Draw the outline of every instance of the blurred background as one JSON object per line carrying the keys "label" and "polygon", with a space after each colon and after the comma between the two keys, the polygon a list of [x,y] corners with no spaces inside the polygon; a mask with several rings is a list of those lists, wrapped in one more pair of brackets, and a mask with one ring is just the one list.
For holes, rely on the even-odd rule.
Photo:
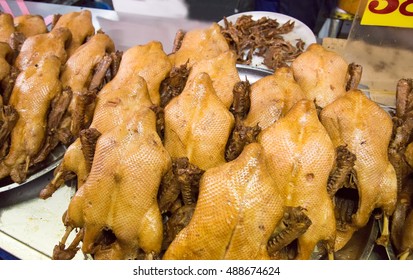
{"label": "blurred background", "polygon": [[[269,11],[276,12],[291,16],[303,22],[319,37],[329,37],[346,38],[352,21],[352,13],[349,11],[357,7],[359,0],[263,0],[210,0],[206,1],[202,0],[172,0],[184,2],[187,8],[189,18],[198,20],[209,21],[219,21],[224,17],[236,13],[248,11]],[[35,2],[40,2],[97,8],[114,10],[114,5],[112,0],[44,0],[45,1],[31,0]],[[143,2],[146,1],[150,2],[155,0],[135,0]],[[156,0],[161,4],[167,0]],[[348,10],[342,10],[343,7]]]}

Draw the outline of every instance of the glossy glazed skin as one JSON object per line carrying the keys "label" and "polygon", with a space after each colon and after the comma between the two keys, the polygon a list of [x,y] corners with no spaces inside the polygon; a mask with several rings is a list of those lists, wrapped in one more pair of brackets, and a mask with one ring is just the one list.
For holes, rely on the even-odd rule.
{"label": "glossy glazed skin", "polygon": [[315,101],[318,106],[322,108],[329,104],[346,93],[346,78],[348,66],[347,62],[337,53],[327,50],[323,46],[314,43],[309,46],[305,52],[295,59],[291,65],[294,74],[294,78],[301,87],[306,95],[307,99]]}
{"label": "glossy glazed skin", "polygon": [[305,98],[304,92],[294,79],[291,68],[283,67],[277,69],[273,74],[260,79],[251,85],[251,108],[245,120],[245,125],[250,126],[254,126],[258,124],[263,130],[275,122],[286,114],[296,102]]}
{"label": "glossy glazed skin", "polygon": [[72,38],[69,43],[67,50],[69,58],[76,50],[79,47],[87,41],[87,39],[95,34],[95,29],[93,25],[91,11],[87,10],[83,10],[79,12],[73,12],[64,14],[59,17],[57,21],[54,25],[52,29],[57,29],[63,27],[69,29],[72,35]]}
{"label": "glossy glazed skin", "polygon": [[298,238],[298,252],[297,259],[309,259],[318,241],[325,241],[331,253],[334,248],[336,229],[333,204],[327,192],[327,181],[335,159],[335,150],[327,132],[318,119],[316,108],[313,102],[303,99],[295,104],[285,116],[261,132],[257,140],[263,146],[269,171],[275,182],[276,186],[284,192],[286,197],[285,206],[290,207],[302,207],[312,223],[306,232]]}
{"label": "glossy glazed skin", "polygon": [[10,103],[18,112],[19,118],[11,134],[11,141],[10,150],[7,156],[0,164],[0,179],[10,174],[14,181],[21,182],[24,178],[28,167],[31,163],[31,159],[36,156],[42,146],[46,132],[47,116],[53,99],[61,93],[62,87],[59,78],[61,66],[61,62],[59,58],[55,56],[48,56],[42,60],[36,65],[30,66],[18,76],[10,98]]}
{"label": "glossy glazed skin", "polygon": [[234,118],[218,97],[213,87],[211,78],[205,73],[200,73],[191,81],[186,86],[180,95],[171,100],[165,108],[165,136],[164,143],[165,147],[173,157],[188,157],[189,161],[204,170],[216,166],[225,162],[224,154],[227,140],[234,125]]}
{"label": "glossy glazed skin", "polygon": [[257,143],[249,144],[237,159],[206,171],[201,179],[199,196],[195,211],[189,224],[176,237],[164,255],[164,259],[269,259],[267,248],[267,242],[275,227],[283,215],[284,198],[281,193],[275,188],[274,183],[267,169],[262,147]]}
{"label": "glossy glazed skin", "polygon": [[359,195],[358,211],[353,216],[347,231],[339,231],[337,236],[336,249],[342,248],[347,242],[355,231],[367,224],[372,212],[376,208],[381,208],[385,216],[389,217],[393,213],[397,197],[397,180],[395,170],[388,157],[388,148],[392,132],[392,120],[388,113],[368,98],[360,90],[350,90],[346,95],[338,99],[323,109],[320,116],[321,121],[327,130],[335,146],[344,145],[356,156],[356,159],[354,168],[356,172],[358,181],[357,187]]}

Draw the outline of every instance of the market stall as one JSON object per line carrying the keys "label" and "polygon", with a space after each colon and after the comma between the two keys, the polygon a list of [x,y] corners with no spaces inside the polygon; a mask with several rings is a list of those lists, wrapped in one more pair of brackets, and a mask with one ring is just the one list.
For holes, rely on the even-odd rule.
{"label": "market stall", "polygon": [[[395,52],[390,45],[384,51],[406,70],[390,77],[377,68],[387,63],[383,54],[379,63],[372,61],[371,54],[382,53],[381,46],[358,46],[360,35],[360,18],[356,18],[348,39],[318,38],[301,22],[285,15],[262,12],[248,12],[227,17],[217,23],[192,20],[181,14],[170,16],[151,15],[33,2],[26,2],[25,11],[18,1],[2,1],[2,7],[15,17],[23,13],[43,16],[50,35],[60,21],[53,21],[53,15],[89,11],[92,31],[86,34],[87,24],[81,24],[85,40],[72,50],[66,46],[76,43],[76,34],[66,35],[62,26],[59,39],[67,52],[61,58],[57,53],[50,62],[64,65],[45,85],[55,78],[64,84],[48,102],[58,104],[70,95],[63,111],[53,104],[50,112],[71,123],[47,121],[42,125],[51,128],[42,141],[47,143],[33,155],[25,154],[22,161],[12,160],[13,142],[7,138],[1,143],[0,190],[0,257],[24,259],[175,259],[216,258],[329,259],[360,259],[367,260],[409,258],[409,237],[400,233],[412,207],[406,201],[400,202],[400,193],[408,197],[411,193],[401,180],[409,182],[411,136],[409,105],[402,108],[396,104],[396,93],[409,104],[412,91],[409,40],[398,45]],[[32,49],[21,43],[15,59],[19,74],[50,66],[35,57],[20,58]],[[244,251],[246,237],[269,240],[265,250]],[[4,109],[9,103],[26,112],[29,107],[4,94]],[[101,44],[92,51],[82,53],[95,38]],[[23,92],[30,78],[20,84],[18,79],[13,87]],[[398,226],[399,239],[391,240],[388,233]],[[278,89],[280,95],[263,97],[268,89]],[[296,139],[287,149],[271,138],[286,142]],[[87,75],[83,73],[78,61],[86,68],[95,61]],[[226,243],[215,235],[230,236],[231,242]],[[365,156],[357,144],[366,147],[370,154]],[[402,215],[395,226],[393,212]],[[87,87],[76,89],[83,77]],[[219,249],[207,251],[209,244],[215,244]],[[350,195],[340,189],[353,189]],[[31,137],[17,137],[23,142]],[[251,30],[258,32],[242,36]],[[352,119],[364,120],[355,124]],[[25,114],[20,112],[20,123]],[[412,30],[407,27],[402,34]]]}

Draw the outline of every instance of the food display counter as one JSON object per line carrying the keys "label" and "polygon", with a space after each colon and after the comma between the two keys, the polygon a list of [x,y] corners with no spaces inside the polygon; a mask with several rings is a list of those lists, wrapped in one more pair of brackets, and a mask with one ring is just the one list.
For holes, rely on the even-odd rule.
{"label": "food display counter", "polygon": [[[51,159],[43,170],[22,184],[13,184],[11,181],[7,187],[0,188],[0,258],[14,258],[26,260],[47,260],[53,258],[53,250],[65,234],[66,230],[62,220],[68,208],[70,202],[76,192],[75,179],[69,180],[54,192],[50,198],[44,200],[38,196],[47,185],[55,182],[55,169],[61,161],[66,148],[61,147],[62,151],[56,157]],[[86,9],[91,11],[93,23],[96,30],[100,29],[114,40],[116,49],[123,52],[133,46],[155,40],[161,42],[166,53],[171,53],[175,47],[177,30],[183,29],[190,30],[198,28],[209,28],[212,23],[192,20],[182,17],[173,18],[169,17],[157,17],[124,13],[108,10],[32,2],[28,1],[26,4],[28,11],[32,14],[42,15],[50,24],[52,15],[69,13]],[[357,231],[346,247],[336,253],[336,259],[388,260],[397,258],[391,246],[384,247],[375,243],[382,233],[383,226],[380,215],[373,213],[365,227]],[[313,37],[312,32],[310,36],[304,37],[305,43],[311,44],[318,42],[327,50],[331,50],[339,54],[345,54],[345,39],[327,38],[322,39]],[[272,71],[252,69],[237,64],[238,78],[248,77],[251,83],[272,73]],[[21,10],[16,1],[1,1],[8,4],[12,13],[19,15]],[[81,260],[92,258],[84,255],[80,249],[71,259]],[[297,22],[296,28],[307,32],[306,27]],[[313,181],[315,174],[309,173],[306,177],[308,181]],[[108,229],[102,238],[112,238]],[[321,253],[315,251],[312,255],[316,260]],[[78,233],[77,229],[70,233],[70,237],[74,237]],[[260,230],[265,231],[265,226],[259,225]],[[252,58],[253,63],[265,63],[261,60],[257,62]],[[385,108],[393,109],[394,103]],[[123,179],[115,176],[115,181]],[[152,145],[157,146],[157,142],[153,141]],[[229,23],[221,22],[221,26]],[[232,203],[228,198],[228,206]],[[186,196],[182,193],[184,202]],[[298,207],[300,211],[307,211]],[[110,104],[117,103],[112,100]],[[289,21],[287,16],[284,21]],[[368,94],[368,90],[363,91]]]}

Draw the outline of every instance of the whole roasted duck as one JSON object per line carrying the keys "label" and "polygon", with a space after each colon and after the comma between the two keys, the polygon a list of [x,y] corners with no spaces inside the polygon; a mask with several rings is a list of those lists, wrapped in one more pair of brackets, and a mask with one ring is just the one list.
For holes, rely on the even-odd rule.
{"label": "whole roasted duck", "polygon": [[58,98],[62,92],[62,86],[59,78],[61,67],[61,62],[59,58],[55,56],[47,56],[35,65],[29,66],[19,74],[12,92],[9,104],[18,112],[18,119],[10,135],[11,139],[9,152],[5,158],[0,162],[0,179],[10,175],[13,181],[17,182],[21,182],[25,180],[29,168],[40,151],[47,133],[50,111],[52,107],[52,102]]}
{"label": "whole roasted duck", "polygon": [[[149,95],[152,91],[159,99],[159,87],[161,82],[168,73],[170,65],[169,61],[161,46],[158,42],[151,42],[146,45],[132,47],[123,54],[116,76],[102,88],[96,98],[96,104],[90,129],[96,129],[99,133],[90,131],[85,136],[84,142],[90,142],[87,146],[92,147],[87,149],[91,154],[93,159],[94,146],[96,142],[96,136],[112,129],[118,125],[124,122],[133,114],[140,110],[141,106],[151,107],[153,104]],[[87,156],[88,162],[85,162],[83,143],[81,142],[84,137],[79,137],[70,145],[64,156],[62,163],[56,168],[53,179],[39,195],[43,198],[48,198],[66,181],[73,178],[76,174],[79,187],[83,184],[90,170],[86,167],[91,165],[90,156]],[[146,80],[142,76],[151,81],[148,87]],[[154,65],[153,62],[157,62],[158,66]]]}
{"label": "whole roasted duck", "polygon": [[308,228],[297,240],[297,252],[296,259],[310,259],[312,254],[319,242],[323,243],[331,259],[332,257],[336,233],[336,226],[333,203],[327,192],[327,182],[335,160],[335,152],[333,144],[326,130],[319,121],[315,105],[312,101],[304,99],[297,102],[284,117],[262,131],[258,137],[258,142],[263,146],[266,162],[277,189],[282,191],[286,199],[283,206],[290,207],[301,207],[312,223]]}
{"label": "whole roasted duck", "polygon": [[[388,151],[389,144],[392,134],[392,120],[388,113],[359,90],[350,90],[344,95],[325,107],[321,112],[320,117],[322,123],[328,132],[335,147],[344,146],[355,156],[354,167],[350,169],[347,178],[351,183],[342,182],[341,190],[335,190],[334,200],[336,207],[336,213],[347,213],[343,215],[337,215],[338,229],[337,233],[336,250],[341,249],[357,230],[365,226],[376,208],[381,209],[383,213],[383,231],[378,242],[384,245],[388,243],[389,233],[389,217],[393,214],[397,198],[397,181],[395,169],[389,160]],[[342,200],[346,198],[345,191],[353,190],[353,196],[359,200],[351,203]]]}
{"label": "whole roasted duck", "polygon": [[198,202],[192,217],[188,225],[180,231],[167,250],[163,259],[266,259],[270,258],[267,248],[267,243],[277,224],[283,218],[284,208],[284,198],[274,185],[274,182],[267,170],[263,150],[260,144],[253,143],[245,147],[241,155],[236,159],[232,161],[207,170],[201,179]]}
{"label": "whole roasted duck", "polygon": [[165,134],[164,143],[165,147],[173,158],[187,157],[191,163],[204,170],[225,163],[225,151],[227,140],[234,125],[234,118],[222,101],[220,100],[215,91],[210,76],[205,73],[199,73],[196,77],[189,81],[181,94],[170,101],[165,108]]}

